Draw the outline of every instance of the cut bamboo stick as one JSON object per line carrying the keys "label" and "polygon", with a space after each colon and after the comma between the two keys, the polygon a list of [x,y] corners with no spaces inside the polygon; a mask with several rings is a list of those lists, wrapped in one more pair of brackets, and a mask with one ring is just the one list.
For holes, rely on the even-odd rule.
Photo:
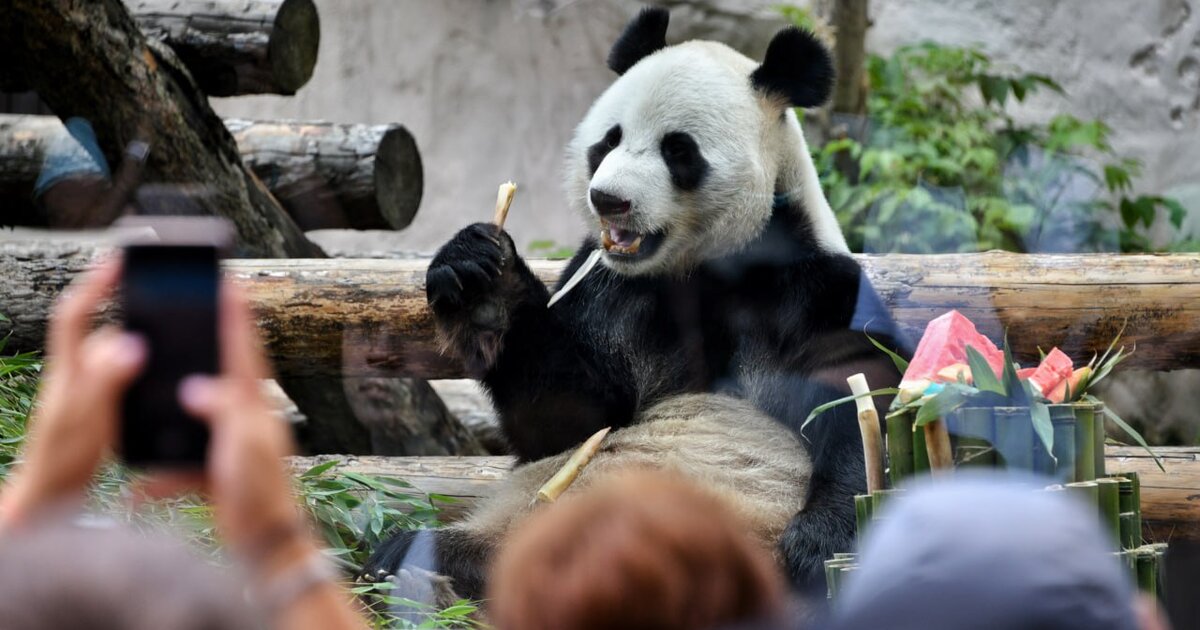
{"label": "cut bamboo stick", "polygon": [[499,186],[493,223],[499,228],[503,229],[512,202],[517,188],[516,184],[510,181]]}
{"label": "cut bamboo stick", "polygon": [[1077,481],[1075,460],[1076,444],[1075,430],[1076,426],[1074,411],[1072,405],[1049,405],[1051,420],[1053,428],[1053,452],[1055,459],[1053,472],[1056,479],[1061,483],[1071,483]]}
{"label": "cut bamboo stick", "polygon": [[1114,547],[1119,549],[1121,545],[1121,536],[1119,502],[1119,482],[1110,478],[1101,478],[1094,480],[1098,488],[1098,504],[1100,516],[1111,535]]}
{"label": "cut bamboo stick", "polygon": [[868,494],[885,488],[883,457],[883,444],[878,415],[871,398],[865,395],[871,391],[863,373],[859,373],[847,378],[852,394],[861,397],[856,400],[858,421],[861,437]]}
{"label": "cut bamboo stick", "polygon": [[1105,462],[1105,443],[1106,435],[1104,405],[1095,405],[1092,411],[1094,426],[1094,435],[1093,433],[1094,444],[1093,448],[1095,455],[1094,459],[1095,471],[1095,478],[1099,479],[1106,475]]}
{"label": "cut bamboo stick", "polygon": [[926,424],[922,427],[925,434],[925,443],[928,455],[929,465],[931,473],[939,476],[953,474],[954,464],[953,453],[946,424],[943,419],[937,419]]}
{"label": "cut bamboo stick", "polygon": [[912,444],[913,464],[913,474],[929,473],[930,468],[930,462],[926,439],[926,434],[924,430],[914,427],[909,438]]}
{"label": "cut bamboo stick", "polygon": [[993,409],[989,407],[970,407],[958,410],[950,427],[951,433],[957,437],[957,443],[955,460],[960,466],[995,467],[996,459]]}
{"label": "cut bamboo stick", "polygon": [[1035,433],[1033,429],[1030,409],[1026,407],[1000,407],[995,409],[996,423],[996,445],[1007,469],[1028,471],[1033,469]]}
{"label": "cut bamboo stick", "polygon": [[1099,505],[1098,484],[1094,481],[1084,481],[1065,484],[1066,491],[1080,500],[1093,509],[1098,509]]}
{"label": "cut bamboo stick", "polygon": [[863,537],[872,518],[872,495],[857,495],[854,497],[856,530],[859,540]]}
{"label": "cut bamboo stick", "polygon": [[568,489],[599,449],[610,428],[606,427],[595,433],[574,452],[560,470],[537,491],[536,500],[545,503],[552,503]]}
{"label": "cut bamboo stick", "polygon": [[913,441],[912,414],[907,412],[890,413],[886,418],[889,481],[892,488],[896,488],[906,478],[912,475],[914,466],[913,451]]}
{"label": "cut bamboo stick", "polygon": [[1094,406],[1087,403],[1078,403],[1073,405],[1075,420],[1075,480],[1081,482],[1096,479],[1096,457],[1103,457],[1103,451],[1097,451],[1095,447],[1095,431],[1096,433]]}
{"label": "cut bamboo stick", "polygon": [[1137,519],[1137,515],[1132,512],[1122,512],[1119,516],[1119,529],[1120,547],[1125,550],[1136,548],[1141,544],[1140,537],[1140,524]]}
{"label": "cut bamboo stick", "polygon": [[1139,590],[1148,595],[1153,597],[1157,595],[1158,554],[1153,550],[1147,550],[1141,547],[1136,554],[1135,559],[1136,565],[1137,583]]}

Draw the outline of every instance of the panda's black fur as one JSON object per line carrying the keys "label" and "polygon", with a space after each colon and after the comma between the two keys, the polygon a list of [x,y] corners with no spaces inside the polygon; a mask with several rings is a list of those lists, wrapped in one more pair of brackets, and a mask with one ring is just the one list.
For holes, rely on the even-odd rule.
{"label": "panda's black fur", "polygon": [[[872,346],[861,328],[865,308],[882,317],[871,328],[890,345],[898,345],[856,262],[848,255],[821,246],[801,201],[785,194],[771,201],[770,220],[756,238],[738,251],[703,261],[683,274],[627,275],[600,264],[550,309],[550,293],[515,251],[511,238],[488,223],[466,227],[437,253],[428,272],[426,293],[448,346],[489,390],[512,450],[521,462],[535,462],[569,451],[600,428],[625,428],[640,421],[643,410],[683,394],[708,392],[741,399],[796,433],[814,406],[845,395],[845,376],[864,370],[874,386],[893,385],[898,378],[889,361]],[[822,560],[854,546],[853,495],[865,491],[861,443],[853,405],[836,408],[804,428],[802,442],[812,465],[804,505],[778,537],[778,551],[788,575],[799,588],[814,588],[823,584]],[[812,105],[826,97],[832,72],[827,53],[806,34],[788,30],[777,39],[753,80],[759,89],[784,91],[781,97]],[[496,541],[458,530],[436,532],[431,568],[449,577],[459,595],[481,597],[486,564]],[[633,23],[610,56],[610,66],[621,73],[660,48],[666,14],[650,10]],[[702,185],[709,167],[694,140],[684,134],[659,147],[675,188],[686,191]],[[382,545],[366,570],[395,572],[410,554],[414,534],[404,534]],[[607,154],[623,142],[620,126],[613,127],[586,149],[587,167],[593,175]],[[797,48],[808,50],[810,66],[798,75],[771,65],[789,63],[781,56]],[[589,237],[564,272],[560,284],[575,273],[598,244]]]}

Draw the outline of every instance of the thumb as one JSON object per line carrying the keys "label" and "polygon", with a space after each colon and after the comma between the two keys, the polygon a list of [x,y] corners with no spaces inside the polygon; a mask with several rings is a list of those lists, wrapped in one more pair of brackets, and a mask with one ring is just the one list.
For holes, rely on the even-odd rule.
{"label": "thumb", "polygon": [[85,373],[92,384],[107,394],[117,397],[125,390],[143,369],[148,355],[148,348],[144,338],[138,335],[109,328],[98,331],[90,336],[85,342],[81,352],[81,360]]}

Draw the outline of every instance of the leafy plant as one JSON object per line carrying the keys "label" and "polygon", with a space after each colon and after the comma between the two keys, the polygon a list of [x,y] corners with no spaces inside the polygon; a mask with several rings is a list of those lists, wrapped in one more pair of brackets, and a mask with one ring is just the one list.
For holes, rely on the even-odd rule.
{"label": "leafy plant", "polygon": [[[1139,161],[1118,155],[1108,141],[1112,130],[1102,121],[1061,114],[1044,123],[1020,124],[1012,116],[1010,107],[1041,91],[1064,94],[1063,88],[1048,75],[1003,70],[978,48],[945,46],[927,42],[900,48],[889,57],[870,56],[866,67],[869,84],[867,107],[868,133],[833,139],[814,151],[822,184],[853,251],[925,253],[966,252],[1000,249],[1012,251],[1145,251],[1153,249],[1146,230],[1163,219],[1179,229],[1187,213],[1177,201],[1158,195],[1133,196],[1133,183],[1142,171]],[[793,7],[779,7],[784,16],[795,24],[811,27],[814,20],[809,12]],[[1196,249],[1199,243],[1184,240],[1170,247],[1179,250]]]}

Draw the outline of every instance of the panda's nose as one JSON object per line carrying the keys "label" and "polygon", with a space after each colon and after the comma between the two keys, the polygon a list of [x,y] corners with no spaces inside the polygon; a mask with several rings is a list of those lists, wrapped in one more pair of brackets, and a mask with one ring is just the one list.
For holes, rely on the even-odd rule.
{"label": "panda's nose", "polygon": [[614,195],[592,188],[590,191],[590,198],[593,206],[597,213],[603,216],[608,216],[629,213],[631,206],[631,202],[620,198]]}

